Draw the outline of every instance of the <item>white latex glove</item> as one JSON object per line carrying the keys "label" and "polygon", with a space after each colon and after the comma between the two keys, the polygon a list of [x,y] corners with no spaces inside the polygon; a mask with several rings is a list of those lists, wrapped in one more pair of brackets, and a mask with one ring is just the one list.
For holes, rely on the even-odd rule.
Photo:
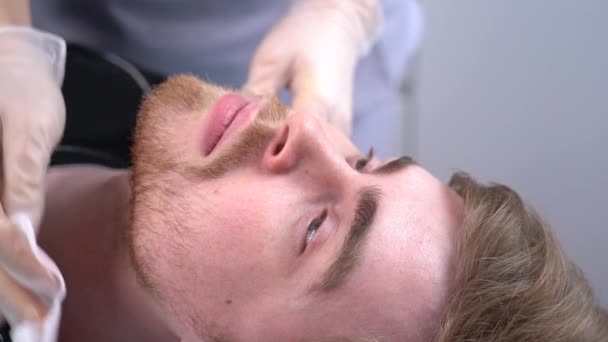
{"label": "white latex glove", "polygon": [[289,12],[270,32],[258,47],[249,70],[249,76],[245,90],[258,95],[275,95],[285,87],[291,88],[293,96],[292,109],[316,114],[326,119],[346,134],[350,133],[352,122],[352,97],[354,72],[357,60],[361,55],[365,54],[380,32],[382,16],[378,0],[303,0],[296,3]]}
{"label": "white latex glove", "polygon": [[21,229],[7,218],[20,212],[32,221],[34,227],[38,226],[43,207],[44,191],[44,181],[51,153],[62,136],[65,120],[65,108],[60,89],[64,71],[66,47],[64,41],[58,37],[29,28],[0,27],[0,102],[2,173],[0,181],[1,200],[0,213],[0,321],[4,315],[13,327],[25,320],[35,322],[42,319],[49,307],[52,297],[59,291],[60,283],[37,259],[30,243]]}

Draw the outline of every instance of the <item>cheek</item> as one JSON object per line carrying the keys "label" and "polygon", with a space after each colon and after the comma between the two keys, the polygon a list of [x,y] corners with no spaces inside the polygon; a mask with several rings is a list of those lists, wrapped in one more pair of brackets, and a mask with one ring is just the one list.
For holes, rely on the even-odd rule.
{"label": "cheek", "polygon": [[[193,239],[198,240],[200,245],[204,245],[207,251],[215,251],[222,255],[235,254],[243,254],[252,255],[254,251],[259,251],[263,250],[265,240],[264,237],[268,235],[268,216],[262,201],[256,200],[252,193],[243,194],[230,187],[224,188],[217,186],[210,195],[204,191],[198,192],[206,195],[193,197],[192,202],[197,203],[191,214],[188,232],[192,235]],[[214,255],[208,255],[207,258],[214,258]]]}
{"label": "cheek", "polygon": [[175,226],[157,230],[142,230],[137,236],[140,257],[153,283],[154,288],[170,311],[182,321],[192,321],[192,317],[220,317],[232,313],[256,298],[259,292],[270,287],[276,273],[272,244],[272,218],[269,214],[269,202],[260,200],[256,189],[242,191],[234,184],[220,185],[212,186],[197,186],[179,199],[172,199],[173,205],[181,209],[162,214],[166,217],[174,215],[169,221]]}
{"label": "cheek", "polygon": [[233,186],[218,187],[214,188],[196,190],[197,194],[189,201],[196,204],[184,220],[184,235],[189,244],[184,248],[188,251],[189,274],[195,274],[205,278],[205,282],[211,286],[213,291],[242,292],[256,284],[262,285],[270,275],[275,274],[273,260],[275,259],[269,246],[273,245],[272,219],[265,201],[260,201],[256,191],[240,191]]}

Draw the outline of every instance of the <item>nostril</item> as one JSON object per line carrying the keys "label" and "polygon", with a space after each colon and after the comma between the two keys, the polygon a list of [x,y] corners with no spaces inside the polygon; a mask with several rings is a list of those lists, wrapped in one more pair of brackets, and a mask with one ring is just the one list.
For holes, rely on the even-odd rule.
{"label": "nostril", "polygon": [[284,143],[280,143],[275,146],[275,150],[273,151],[273,155],[275,156],[279,154],[282,150],[284,146]]}
{"label": "nostril", "polygon": [[287,138],[289,134],[289,128],[287,125],[281,134],[281,135],[279,139],[275,145],[273,152],[273,156],[276,156],[281,153],[281,152],[285,146],[286,142],[287,142]]}
{"label": "nostril", "polygon": [[[268,171],[275,174],[289,172],[295,164],[297,156],[296,149],[294,146],[294,141],[291,141],[293,136],[294,130],[290,130],[287,125],[286,125],[276,132],[276,134],[268,146],[264,154],[262,166]],[[288,136],[292,133],[292,137]]]}

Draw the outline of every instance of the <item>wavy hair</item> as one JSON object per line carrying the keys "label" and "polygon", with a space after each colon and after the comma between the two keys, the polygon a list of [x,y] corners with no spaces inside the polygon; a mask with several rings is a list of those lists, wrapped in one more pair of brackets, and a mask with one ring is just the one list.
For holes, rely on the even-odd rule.
{"label": "wavy hair", "polygon": [[458,240],[458,257],[455,276],[457,287],[451,301],[446,308],[439,328],[434,338],[435,342],[471,341],[608,341],[608,315],[597,305],[591,288],[583,273],[566,256],[549,227],[534,210],[526,206],[518,194],[504,185],[494,184],[487,186],[481,185],[464,173],[456,173],[448,184],[463,198],[465,205],[464,221]]}

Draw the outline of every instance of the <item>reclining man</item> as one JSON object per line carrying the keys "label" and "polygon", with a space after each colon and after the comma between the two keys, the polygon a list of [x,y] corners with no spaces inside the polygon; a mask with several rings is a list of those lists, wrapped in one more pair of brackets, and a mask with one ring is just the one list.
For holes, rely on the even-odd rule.
{"label": "reclining man", "polygon": [[512,341],[598,341],[608,339],[608,321],[605,312],[596,305],[590,287],[578,269],[565,257],[549,227],[510,189],[501,185],[482,186],[464,173],[455,174],[446,186],[407,157],[383,161],[357,150],[345,136],[310,114],[290,112],[275,99],[261,99],[236,94],[189,76],[175,76],[155,89],[141,107],[133,145],[134,165],[130,171],[90,166],[57,167],[48,172],[47,208],[39,234],[39,242],[61,268],[68,287],[59,341]]}

